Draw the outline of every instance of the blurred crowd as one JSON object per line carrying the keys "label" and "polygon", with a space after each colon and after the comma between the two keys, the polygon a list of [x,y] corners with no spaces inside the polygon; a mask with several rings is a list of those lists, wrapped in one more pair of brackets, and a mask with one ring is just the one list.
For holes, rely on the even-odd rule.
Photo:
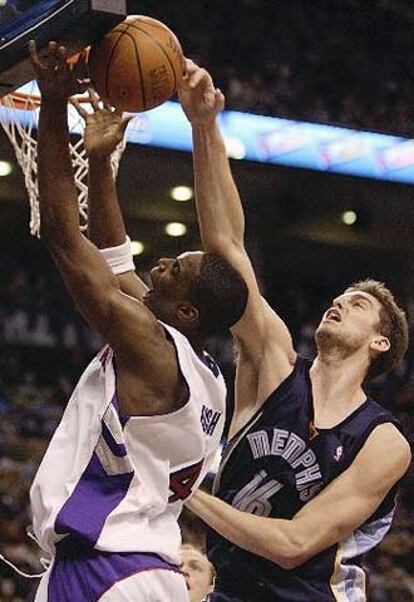
{"label": "blurred crowd", "polygon": [[210,69],[218,85],[225,94],[228,108],[294,119],[313,121],[388,132],[412,137],[414,122],[414,66],[410,59],[414,50],[414,7],[412,3],[395,0],[290,0],[238,0],[237,6],[230,0],[213,3],[200,0],[190,6],[183,0],[178,0],[172,5],[161,6],[157,0],[130,1],[130,11],[150,14],[165,21],[179,36],[185,51],[202,65]]}
{"label": "blurred crowd", "polygon": [[[0,273],[0,339],[2,350],[0,362],[0,552],[28,573],[40,572],[39,554],[35,544],[28,538],[26,530],[30,522],[28,503],[28,490],[37,467],[63,411],[74,384],[89,360],[102,343],[91,333],[74,310],[55,273],[33,268],[28,262],[23,269],[14,263],[3,262]],[[375,602],[401,602],[414,600],[413,561],[414,557],[413,478],[409,474],[401,491],[398,515],[390,535],[367,561],[370,578],[370,601]],[[394,373],[371,386],[371,393],[382,403],[398,415],[410,437],[414,435],[414,370],[413,365],[414,351],[411,347],[406,360]],[[32,599],[34,583],[16,575],[10,568],[0,562],[0,602],[18,602]],[[211,340],[211,351],[220,360],[230,383],[233,375],[234,352],[231,340]],[[184,540],[202,550],[204,545],[203,529],[195,517],[185,511],[182,520]],[[297,348],[307,355],[313,354],[312,335],[315,322],[309,313],[296,333]],[[308,306],[318,306],[314,299]],[[194,557],[191,564],[198,563]]]}
{"label": "blurred crowd", "polygon": [[[229,104],[235,108],[283,117],[335,124],[412,136],[414,131],[414,107],[413,70],[407,59],[414,51],[413,22],[383,3],[351,0],[309,2],[295,0],[291,2],[252,2],[260,18],[245,26],[244,49],[246,61],[238,61],[236,70],[230,60],[220,75],[224,80]],[[263,44],[257,44],[257,40],[264,40]]]}
{"label": "blurred crowd", "polygon": [[[200,0],[189,5],[186,0],[177,0],[173,3],[161,3],[157,0],[128,0],[128,13],[149,14],[164,21],[177,33],[187,54],[211,70],[217,84],[225,93],[229,108],[294,119],[313,121],[387,132],[412,137],[414,124],[414,66],[410,59],[414,50],[414,6],[407,0],[289,0],[238,0],[236,10],[233,0],[225,0],[215,3]],[[0,28],[16,19],[33,6],[30,0],[5,0],[0,6]]]}

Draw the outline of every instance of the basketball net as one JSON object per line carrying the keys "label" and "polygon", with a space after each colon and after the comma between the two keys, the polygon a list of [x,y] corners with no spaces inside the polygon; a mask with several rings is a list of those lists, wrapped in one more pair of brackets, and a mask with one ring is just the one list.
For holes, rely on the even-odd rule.
{"label": "basketball net", "polygon": [[[37,137],[39,113],[41,101],[36,82],[32,82],[23,88],[0,99],[0,122],[14,149],[17,160],[23,172],[31,209],[30,226],[30,231],[32,235],[40,237],[40,219],[37,166]],[[88,162],[85,148],[83,143],[84,121],[77,111],[72,105],[68,104],[68,121],[70,137],[69,145],[78,199],[80,222],[81,231],[86,229],[88,220]],[[125,136],[124,139],[118,146],[111,156],[111,162],[114,179],[118,174],[119,163],[126,146]],[[91,111],[87,96],[77,96],[78,101],[84,104],[86,110]]]}

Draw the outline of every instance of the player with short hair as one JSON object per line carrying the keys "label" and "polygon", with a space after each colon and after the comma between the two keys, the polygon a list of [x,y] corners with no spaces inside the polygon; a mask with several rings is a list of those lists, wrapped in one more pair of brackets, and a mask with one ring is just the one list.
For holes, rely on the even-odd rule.
{"label": "player with short hair", "polygon": [[[216,452],[224,425],[225,385],[219,368],[204,351],[204,340],[217,326],[211,324],[209,312],[222,314],[219,330],[227,328],[241,317],[247,298],[247,287],[236,270],[217,254],[194,252],[160,260],[151,272],[152,288],[148,289],[134,274],[121,215],[116,205],[117,223],[108,235],[112,246],[102,253],[80,233],[77,198],[68,146],[67,101],[78,90],[77,69],[67,65],[65,49],[50,42],[44,59],[40,60],[33,41],[30,52],[42,95],[38,136],[38,170],[42,236],[60,270],[68,290],[86,320],[108,343],[82,374],[40,466],[30,492],[35,536],[53,562],[40,583],[35,601],[120,602],[153,600],[169,602],[188,601],[188,592],[179,567],[181,539],[177,519],[184,502],[200,484]],[[92,170],[100,161],[104,204],[108,208],[113,182],[105,171],[115,134],[106,139],[100,123],[94,137],[108,143],[106,154],[91,142]],[[122,136],[127,122],[118,117],[114,133]],[[129,285],[134,288],[132,296],[126,292]]]}
{"label": "player with short hair", "polygon": [[181,549],[181,558],[182,562],[181,569],[185,578],[189,592],[190,602],[201,602],[213,589],[214,585],[215,571],[213,566],[204,552],[200,548],[188,543],[184,543]]}
{"label": "player with short hair", "polygon": [[336,298],[324,314],[316,332],[317,357],[313,362],[297,356],[287,326],[261,296],[253,269],[244,246],[244,218],[240,199],[232,177],[224,143],[216,121],[217,114],[224,108],[224,96],[214,85],[208,72],[187,60],[187,73],[180,90],[181,103],[192,127],[197,208],[204,249],[223,255],[245,278],[249,289],[249,299],[243,318],[231,329],[238,341],[239,352],[236,377],[235,410],[230,430],[230,437],[214,486],[215,497],[199,491],[188,505],[212,528],[208,537],[209,556],[217,572],[215,591],[207,598],[213,602],[271,602],[278,600],[285,602],[365,601],[365,574],[361,566],[361,557],[381,541],[390,527],[395,507],[396,486],[408,467],[411,455],[409,446],[396,419],[363,392],[364,379],[389,371],[400,361],[407,347],[408,333],[406,317],[387,288],[381,283],[371,280],[355,283]]}

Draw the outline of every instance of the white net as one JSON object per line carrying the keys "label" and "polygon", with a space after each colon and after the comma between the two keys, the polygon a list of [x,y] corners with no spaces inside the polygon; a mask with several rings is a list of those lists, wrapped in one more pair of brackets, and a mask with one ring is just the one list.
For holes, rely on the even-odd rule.
{"label": "white net", "polygon": [[[37,131],[40,103],[40,99],[36,83],[32,82],[20,91],[9,95],[1,99],[0,110],[0,122],[14,149],[17,160],[23,172],[31,209],[30,228],[31,235],[40,236],[40,216],[38,198],[37,160]],[[68,119],[70,134],[70,151],[78,196],[81,229],[85,231],[87,227],[88,175],[88,163],[83,141],[84,121],[75,108],[68,104]],[[111,160],[114,177],[117,176],[120,160],[126,145],[125,138],[112,155]],[[85,97],[78,97],[86,110],[91,110],[90,106]]]}

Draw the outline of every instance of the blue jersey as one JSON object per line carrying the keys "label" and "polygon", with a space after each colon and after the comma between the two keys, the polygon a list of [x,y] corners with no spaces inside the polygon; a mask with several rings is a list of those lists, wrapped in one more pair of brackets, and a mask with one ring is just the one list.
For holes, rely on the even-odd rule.
{"label": "blue jersey", "polygon": [[[342,422],[331,429],[314,429],[312,391],[309,372],[312,362],[298,357],[293,371],[269,397],[245,427],[227,445],[221,466],[214,485],[214,494],[238,509],[258,515],[286,519],[290,519],[321,490],[349,467],[373,430],[379,424],[391,422],[400,428],[395,418],[374,401],[369,398]],[[329,548],[293,570],[286,570],[267,560],[239,548],[226,540],[211,529],[208,533],[209,556],[217,571],[216,591],[223,594],[211,599],[221,599],[268,602],[362,602],[366,600],[365,587],[365,574],[361,566],[361,557],[380,542],[390,527],[395,506],[395,486],[389,493],[374,514],[347,539]]]}

